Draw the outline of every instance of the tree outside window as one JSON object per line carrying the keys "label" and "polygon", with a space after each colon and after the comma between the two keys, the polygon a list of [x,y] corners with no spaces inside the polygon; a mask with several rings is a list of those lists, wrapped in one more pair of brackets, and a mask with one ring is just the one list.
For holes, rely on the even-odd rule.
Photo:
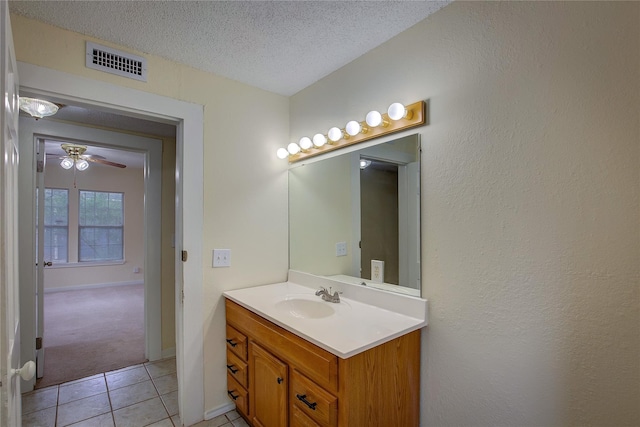
{"label": "tree outside window", "polygon": [[86,262],[113,261],[123,260],[124,200],[124,193],[116,192],[103,192],[80,190],[79,195],[79,262]]}

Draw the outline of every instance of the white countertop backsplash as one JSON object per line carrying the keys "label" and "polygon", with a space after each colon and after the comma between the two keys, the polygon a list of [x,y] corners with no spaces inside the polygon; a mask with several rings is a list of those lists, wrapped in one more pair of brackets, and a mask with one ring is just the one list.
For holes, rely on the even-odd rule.
{"label": "white countertop backsplash", "polygon": [[[364,286],[345,283],[323,277],[290,270],[287,282],[252,287],[224,292],[225,297],[295,334],[342,358],[347,358],[427,325],[428,313],[427,300],[420,298],[379,290]],[[280,310],[275,305],[286,296],[298,296],[329,304],[335,312],[332,316],[320,318],[301,318],[290,315]],[[341,292],[341,303],[332,303],[323,301],[314,294],[321,287]]]}

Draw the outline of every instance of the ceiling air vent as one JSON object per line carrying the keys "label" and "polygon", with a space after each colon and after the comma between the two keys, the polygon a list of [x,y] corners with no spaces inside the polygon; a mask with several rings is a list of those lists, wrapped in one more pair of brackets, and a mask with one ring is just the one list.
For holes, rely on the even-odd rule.
{"label": "ceiling air vent", "polygon": [[91,42],[86,42],[86,66],[89,68],[106,72],[146,82],[147,80],[147,66],[145,58],[99,45]]}

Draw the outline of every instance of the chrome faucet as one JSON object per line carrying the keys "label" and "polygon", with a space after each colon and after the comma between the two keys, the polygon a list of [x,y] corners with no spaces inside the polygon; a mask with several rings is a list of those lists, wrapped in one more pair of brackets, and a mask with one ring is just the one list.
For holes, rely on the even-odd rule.
{"label": "chrome faucet", "polygon": [[335,303],[339,303],[340,302],[340,298],[339,296],[340,292],[336,291],[335,291],[332,296],[331,291],[332,287],[330,287],[328,292],[326,288],[322,287],[317,291],[315,293],[316,296],[321,296],[324,301]]}

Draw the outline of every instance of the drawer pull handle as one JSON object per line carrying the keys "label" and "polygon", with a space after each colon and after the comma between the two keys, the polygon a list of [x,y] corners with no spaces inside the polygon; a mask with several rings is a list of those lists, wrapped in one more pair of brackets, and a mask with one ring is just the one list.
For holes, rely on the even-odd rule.
{"label": "drawer pull handle", "polygon": [[240,397],[239,395],[237,396],[232,393],[235,391],[231,390],[228,390],[228,394],[234,401],[238,399]]}
{"label": "drawer pull handle", "polygon": [[306,394],[304,395],[296,394],[296,397],[301,401],[307,405],[310,409],[315,410],[316,410],[317,402],[314,402],[312,403],[305,399],[307,398]]}
{"label": "drawer pull handle", "polygon": [[237,373],[240,370],[238,369],[234,369],[234,365],[226,365],[227,367],[231,372],[233,374]]}
{"label": "drawer pull handle", "polygon": [[226,339],[226,340],[232,347],[236,347],[237,345],[237,343],[233,342],[233,339]]}

